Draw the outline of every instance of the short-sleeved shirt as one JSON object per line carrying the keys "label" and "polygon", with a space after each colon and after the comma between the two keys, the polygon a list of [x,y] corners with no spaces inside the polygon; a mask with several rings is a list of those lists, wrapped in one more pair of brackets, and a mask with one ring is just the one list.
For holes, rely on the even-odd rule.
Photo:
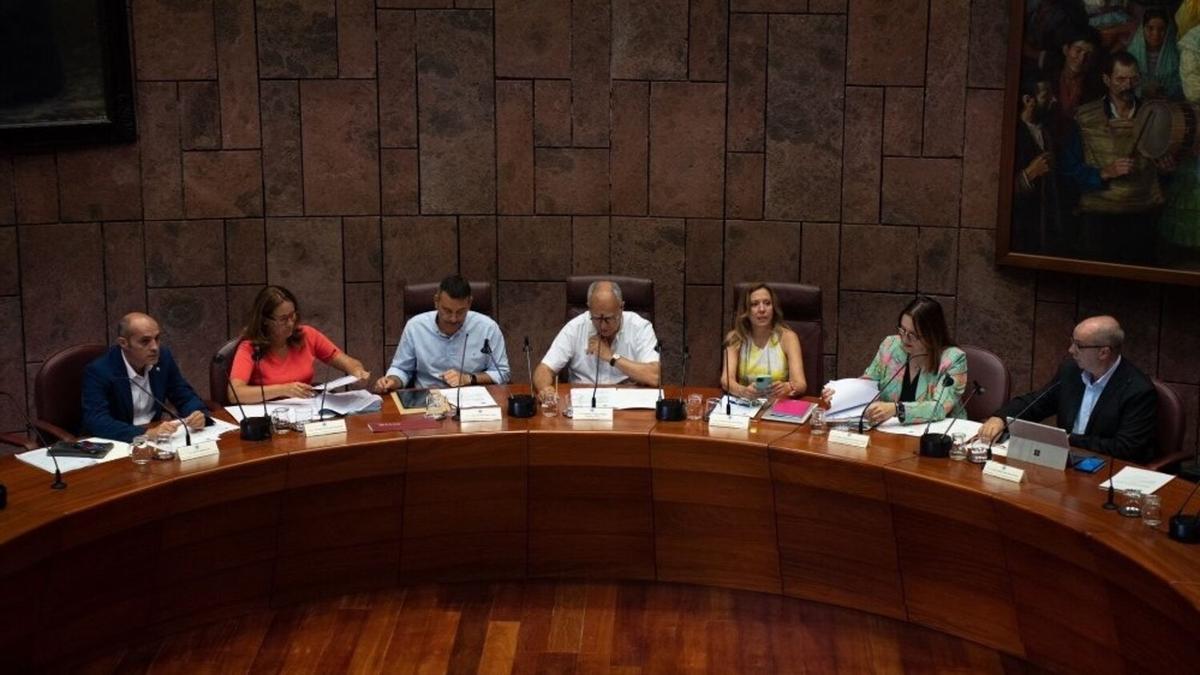
{"label": "short-sleeved shirt", "polygon": [[[397,378],[406,385],[426,388],[448,386],[440,375],[448,370],[463,370],[468,373],[486,372],[493,382],[501,384],[509,382],[510,372],[504,337],[497,323],[486,315],[468,310],[462,325],[453,335],[446,335],[437,327],[437,311],[429,311],[417,315],[407,322],[387,374]],[[485,339],[492,353],[490,357],[482,352]]]}
{"label": "short-sleeved shirt", "polygon": [[314,359],[327,363],[339,353],[339,349],[321,332],[310,326],[303,325],[299,328],[303,339],[299,345],[289,349],[286,358],[280,358],[266,350],[255,368],[252,356],[253,347],[249,341],[243,340],[237,347],[230,373],[230,379],[241,380],[254,385],[273,385],[294,382],[311,383],[315,374]]}
{"label": "short-sleeved shirt", "polygon": [[[589,313],[585,312],[567,322],[555,338],[541,362],[555,372],[569,365],[569,381],[579,383],[619,384],[630,379],[623,371],[605,361],[600,361],[599,380],[596,379],[596,355],[587,353],[589,339],[597,333]],[[634,312],[624,311],[622,315],[622,324],[613,341],[612,351],[621,357],[644,363],[660,361],[655,348],[657,341],[652,324]]]}

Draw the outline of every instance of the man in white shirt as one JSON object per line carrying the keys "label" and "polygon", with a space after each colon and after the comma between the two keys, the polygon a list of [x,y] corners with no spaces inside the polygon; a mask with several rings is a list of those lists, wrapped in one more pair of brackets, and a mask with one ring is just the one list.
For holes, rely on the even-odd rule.
{"label": "man in white shirt", "polygon": [[541,393],[555,391],[555,379],[562,367],[569,367],[569,381],[575,383],[619,384],[631,381],[641,385],[657,387],[660,381],[660,366],[655,333],[651,323],[634,312],[625,312],[620,286],[612,281],[596,281],[589,287],[587,297],[588,311],[570,320],[559,332],[548,351],[536,368],[533,376],[535,388]]}

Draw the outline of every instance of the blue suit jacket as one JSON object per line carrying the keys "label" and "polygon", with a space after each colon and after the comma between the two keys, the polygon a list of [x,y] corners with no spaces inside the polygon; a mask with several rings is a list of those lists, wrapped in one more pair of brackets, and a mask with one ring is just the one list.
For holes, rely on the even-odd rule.
{"label": "blue suit jacket", "polygon": [[[131,389],[122,352],[118,346],[111,346],[107,353],[89,364],[86,368],[82,391],[82,428],[84,434],[126,442],[143,433],[145,428],[133,425],[133,407]],[[162,347],[159,354],[159,361],[150,371],[148,378],[151,391],[156,399],[169,402],[184,419],[194,411],[203,411],[208,418],[208,409],[182,375],[168,348]],[[162,413],[162,407],[155,401],[153,414],[156,420]]]}

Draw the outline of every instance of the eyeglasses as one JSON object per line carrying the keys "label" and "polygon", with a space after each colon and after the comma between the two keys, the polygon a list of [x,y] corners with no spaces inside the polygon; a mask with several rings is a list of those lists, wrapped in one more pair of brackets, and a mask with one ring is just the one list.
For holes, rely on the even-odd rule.
{"label": "eyeglasses", "polygon": [[903,340],[911,339],[916,340],[920,340],[920,334],[914,331],[909,331],[899,324],[896,329],[899,337]]}
{"label": "eyeglasses", "polygon": [[1110,345],[1095,345],[1081,344],[1078,340],[1072,339],[1070,343],[1076,350],[1093,349],[1098,349],[1107,347]]}
{"label": "eyeglasses", "polygon": [[611,325],[617,322],[620,316],[614,315],[602,316],[590,315],[590,320],[595,324]]}
{"label": "eyeglasses", "polygon": [[267,317],[267,320],[277,324],[284,324],[296,321],[298,314],[294,310],[293,312],[277,317]]}

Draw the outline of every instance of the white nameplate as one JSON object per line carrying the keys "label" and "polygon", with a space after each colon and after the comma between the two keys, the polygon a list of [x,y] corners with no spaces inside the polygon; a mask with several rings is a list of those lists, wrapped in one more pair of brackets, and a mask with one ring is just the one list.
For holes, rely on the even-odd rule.
{"label": "white nameplate", "polygon": [[730,415],[714,412],[709,415],[709,427],[736,429],[748,429],[751,417],[743,415]]}
{"label": "white nameplate", "polygon": [[311,421],[304,424],[304,432],[306,437],[322,436],[341,433],[344,434],[347,430],[344,418],[335,420],[319,421]]}
{"label": "white nameplate", "polygon": [[983,474],[991,476],[1016,483],[1022,482],[1025,474],[1024,470],[1001,463],[989,460],[985,464],[983,470]]}
{"label": "white nameplate", "polygon": [[179,448],[177,452],[177,456],[181,462],[193,460],[211,456],[215,456],[219,454],[219,450],[216,441],[205,441],[203,442]]}
{"label": "white nameplate", "polygon": [[862,448],[866,448],[869,444],[870,439],[868,435],[837,429],[828,432],[828,442]]}
{"label": "white nameplate", "polygon": [[462,409],[460,412],[460,421],[464,423],[498,421],[502,421],[502,415],[499,407],[493,406],[491,407]]}
{"label": "white nameplate", "polygon": [[573,419],[577,421],[594,421],[613,422],[613,408],[608,408],[592,407],[573,407]]}

